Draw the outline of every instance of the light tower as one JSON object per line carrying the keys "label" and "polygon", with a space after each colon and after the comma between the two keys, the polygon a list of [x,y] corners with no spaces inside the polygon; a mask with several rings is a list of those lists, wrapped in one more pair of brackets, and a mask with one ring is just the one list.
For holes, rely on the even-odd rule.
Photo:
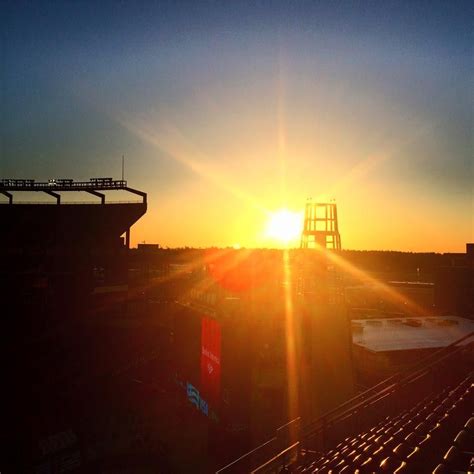
{"label": "light tower", "polygon": [[301,409],[302,417],[312,421],[354,395],[354,386],[351,351],[352,345],[350,324],[344,299],[344,283],[338,264],[339,258],[332,253],[341,249],[341,239],[338,226],[337,207],[335,202],[314,203],[310,199],[306,202],[303,230],[301,236],[301,247],[298,269],[298,292],[301,297],[298,309],[302,322],[301,332],[306,356],[302,363],[301,388]]}
{"label": "light tower", "polygon": [[341,240],[338,227],[337,212],[337,207],[334,202],[326,203],[314,203],[309,199],[305,207],[304,225],[301,237],[301,248],[317,248],[339,250],[341,249]]}

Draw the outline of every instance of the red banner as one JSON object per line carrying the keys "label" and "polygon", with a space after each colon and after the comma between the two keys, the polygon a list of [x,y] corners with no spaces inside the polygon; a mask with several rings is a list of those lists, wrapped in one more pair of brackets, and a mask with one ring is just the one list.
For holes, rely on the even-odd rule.
{"label": "red banner", "polygon": [[201,343],[201,394],[209,403],[215,407],[219,403],[220,393],[221,363],[221,329],[219,323],[214,319],[203,317],[202,320]]}

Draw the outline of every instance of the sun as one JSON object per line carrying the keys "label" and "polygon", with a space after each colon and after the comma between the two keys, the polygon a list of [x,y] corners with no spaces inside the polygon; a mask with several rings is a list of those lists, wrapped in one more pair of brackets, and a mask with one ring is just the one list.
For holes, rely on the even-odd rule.
{"label": "sun", "polygon": [[303,224],[303,217],[302,212],[297,212],[286,209],[281,209],[276,211],[269,213],[267,222],[266,223],[265,236],[273,240],[279,241],[281,243],[287,245],[291,242],[296,241],[300,236]]}

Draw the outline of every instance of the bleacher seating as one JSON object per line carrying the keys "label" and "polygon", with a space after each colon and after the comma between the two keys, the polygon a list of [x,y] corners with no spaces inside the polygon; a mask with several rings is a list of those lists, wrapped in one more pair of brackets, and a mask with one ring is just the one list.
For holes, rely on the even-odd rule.
{"label": "bleacher seating", "polygon": [[441,463],[434,469],[433,474],[442,474],[460,472],[474,473],[474,417],[471,416],[462,429],[456,436],[452,444],[446,452]]}
{"label": "bleacher seating", "polygon": [[216,474],[238,474],[249,471],[255,474],[282,473],[377,473],[381,472],[430,473],[437,468],[439,472],[474,472],[471,466],[474,449],[472,445],[473,420],[465,421],[473,416],[473,379],[474,333],[471,332],[449,345],[423,358],[316,419],[309,422],[298,417],[276,429],[275,436],[218,470]]}
{"label": "bleacher seating", "polygon": [[[431,472],[433,468],[433,453],[442,452],[449,443],[449,437],[456,432],[466,419],[466,413],[471,416],[473,404],[473,376],[471,374],[456,385],[446,388],[426,397],[412,408],[404,410],[398,416],[388,416],[381,422],[369,429],[354,436],[347,437],[334,448],[322,454],[304,453],[297,465],[287,467],[287,471],[302,473],[349,473],[408,472],[412,473]],[[448,472],[467,472],[473,462],[474,454],[474,418],[470,418],[455,438],[453,444],[446,453],[441,464],[434,470],[437,474]]]}

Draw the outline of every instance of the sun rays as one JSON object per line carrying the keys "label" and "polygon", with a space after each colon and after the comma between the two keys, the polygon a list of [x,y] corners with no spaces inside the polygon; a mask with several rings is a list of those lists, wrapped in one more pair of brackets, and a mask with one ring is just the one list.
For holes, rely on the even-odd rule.
{"label": "sun rays", "polygon": [[117,121],[130,132],[168,157],[180,163],[185,166],[194,173],[219,189],[236,197],[244,204],[262,213],[268,212],[266,208],[259,203],[252,195],[233,183],[228,177],[219,172],[210,163],[210,158],[196,148],[192,143],[178,128],[168,124],[154,127],[150,121],[126,117],[117,117]]}
{"label": "sun rays", "polygon": [[[297,295],[295,259],[289,247],[297,245],[302,232],[303,211],[290,210],[289,203],[292,190],[288,182],[291,148],[287,133],[286,84],[283,58],[281,56],[276,81],[275,127],[276,133],[268,147],[276,151],[273,162],[276,175],[274,182],[275,194],[270,201],[277,204],[277,210],[269,209],[258,196],[259,192],[252,189],[250,183],[222,171],[215,156],[210,156],[201,150],[191,138],[170,122],[155,123],[150,119],[116,115],[116,120],[128,131],[162,155],[181,164],[196,175],[211,187],[237,199],[245,209],[250,209],[258,214],[262,223],[264,238],[274,246],[282,247],[279,260],[273,263],[280,268],[265,273],[265,278],[281,278],[281,294],[274,296],[279,299],[284,319],[284,349],[285,353],[287,414],[290,420],[300,415],[299,393],[301,388],[301,364],[299,342],[299,302],[294,298],[303,298],[301,294]],[[202,252],[177,272],[170,274],[150,283],[154,285],[180,279],[187,274],[194,275],[189,286],[179,299],[200,306],[200,296],[217,291],[221,293],[242,295],[265,283],[259,278],[258,251],[234,248]],[[339,272],[373,285],[378,293],[403,311],[416,315],[427,314],[424,310],[391,287],[349,263],[338,253],[318,248],[311,251],[311,258],[318,258],[327,267],[332,266]],[[324,190],[333,196],[346,192],[363,181],[378,167],[391,160],[404,145],[406,139],[383,143],[376,152],[361,160],[335,181],[324,183]],[[316,281],[328,275],[324,271],[317,275],[307,275],[316,285],[329,283]],[[413,139],[424,130],[416,129],[409,139]],[[256,229],[242,229],[243,234],[254,231]],[[226,215],[217,225],[225,225]],[[313,190],[306,190],[305,195],[311,194]],[[317,188],[315,195],[321,194]],[[238,235],[234,242],[242,237]]]}

